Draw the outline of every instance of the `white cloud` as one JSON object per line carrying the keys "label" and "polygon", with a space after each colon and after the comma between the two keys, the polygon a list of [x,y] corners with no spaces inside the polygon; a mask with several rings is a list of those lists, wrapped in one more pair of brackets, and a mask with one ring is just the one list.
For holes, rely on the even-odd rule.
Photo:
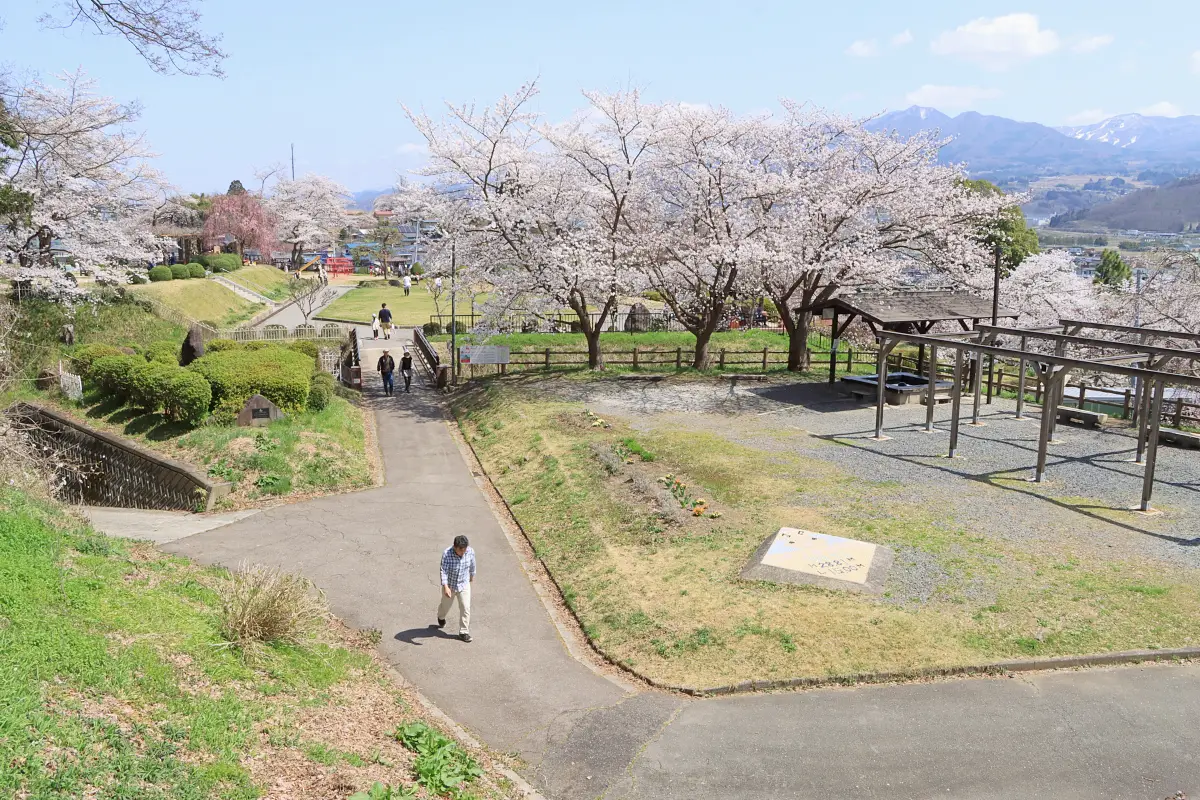
{"label": "white cloud", "polygon": [[1101,109],[1086,109],[1066,117],[1064,121],[1066,125],[1090,125],[1107,119],[1114,115]]}
{"label": "white cloud", "polygon": [[951,31],[942,32],[931,44],[931,50],[936,54],[956,57],[979,64],[988,70],[1001,71],[1025,61],[1056,52],[1062,44],[1056,31],[1041,29],[1037,16],[1025,12],[992,18],[977,18]]}
{"label": "white cloud", "polygon": [[845,53],[850,56],[865,58],[874,57],[879,55],[879,48],[877,40],[872,39],[866,40],[858,40],[854,42],[846,49]]}
{"label": "white cloud", "polygon": [[1074,42],[1071,47],[1072,52],[1077,53],[1091,53],[1110,45],[1115,41],[1115,37],[1111,35],[1105,34],[1085,37],[1079,39]]}
{"label": "white cloud", "polygon": [[1138,110],[1139,113],[1145,116],[1176,117],[1183,116],[1185,111],[1176,104],[1166,101],[1161,101],[1154,104]]}
{"label": "white cloud", "polygon": [[995,89],[972,86],[951,86],[926,84],[906,95],[905,100],[910,104],[921,106],[931,106],[943,111],[953,111],[969,109],[983,101],[999,97],[1001,92]]}
{"label": "white cloud", "polygon": [[899,47],[907,45],[914,41],[914,37],[911,31],[907,29],[892,36],[890,42],[893,47]]}
{"label": "white cloud", "polygon": [[1194,74],[1200,75],[1200,49],[1191,54],[1190,58],[1191,70]]}
{"label": "white cloud", "polygon": [[397,154],[404,155],[424,155],[427,151],[427,145],[420,143],[402,143],[396,147]]}

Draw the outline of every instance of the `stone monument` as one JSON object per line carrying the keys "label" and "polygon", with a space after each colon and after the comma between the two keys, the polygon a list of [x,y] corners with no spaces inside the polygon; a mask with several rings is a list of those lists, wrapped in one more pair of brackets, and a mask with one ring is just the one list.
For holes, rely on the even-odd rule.
{"label": "stone monument", "polygon": [[241,426],[267,426],[274,420],[281,419],[284,415],[277,405],[262,395],[256,394],[247,400],[245,405],[236,418],[236,425]]}
{"label": "stone monument", "polygon": [[884,582],[893,559],[893,550],[881,545],[793,528],[785,527],[764,541],[742,570],[742,579],[784,583],[807,584],[829,589],[836,589],[882,595]]}
{"label": "stone monument", "polygon": [[199,326],[193,325],[190,329],[182,345],[179,361],[181,366],[186,366],[195,360],[203,356],[205,351],[203,338]]}
{"label": "stone monument", "polygon": [[647,332],[650,328],[651,315],[649,309],[643,303],[637,302],[632,305],[627,315],[624,327],[625,331],[633,333],[640,332]]}

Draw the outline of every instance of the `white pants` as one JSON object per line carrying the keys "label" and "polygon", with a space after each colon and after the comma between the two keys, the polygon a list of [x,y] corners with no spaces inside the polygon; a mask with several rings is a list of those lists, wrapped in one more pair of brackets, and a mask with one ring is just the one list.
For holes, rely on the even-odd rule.
{"label": "white pants", "polygon": [[446,597],[443,591],[436,616],[440,621],[445,619],[455,599],[458,599],[460,627],[459,634],[469,633],[469,629],[471,605],[471,592],[470,583],[460,591],[452,591],[450,597]]}

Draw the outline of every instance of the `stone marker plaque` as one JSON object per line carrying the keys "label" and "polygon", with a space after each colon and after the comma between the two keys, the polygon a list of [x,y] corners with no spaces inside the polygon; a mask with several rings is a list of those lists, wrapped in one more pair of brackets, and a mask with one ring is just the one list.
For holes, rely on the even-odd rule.
{"label": "stone marker plaque", "polygon": [[266,426],[272,421],[284,417],[283,412],[273,402],[261,395],[256,394],[249,398],[245,405],[238,415],[236,421],[237,426]]}
{"label": "stone marker plaque", "polygon": [[765,541],[743,569],[742,575],[744,579],[809,584],[828,588],[881,594],[886,574],[892,560],[892,550],[881,545],[799,529],[784,527]]}

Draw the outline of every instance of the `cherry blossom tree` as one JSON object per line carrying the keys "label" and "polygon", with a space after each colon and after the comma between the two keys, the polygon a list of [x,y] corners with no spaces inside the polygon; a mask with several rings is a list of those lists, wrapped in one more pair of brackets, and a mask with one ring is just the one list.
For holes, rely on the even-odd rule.
{"label": "cherry blossom tree", "polygon": [[[143,265],[159,256],[159,244],[151,229],[152,214],[163,198],[164,182],[148,162],[152,155],[141,136],[127,127],[137,116],[137,109],[94,94],[94,83],[78,72],[61,76],[59,85],[49,86],[37,81],[11,90],[7,102],[15,146],[0,173],[0,188],[29,199],[25,204],[7,210],[0,228],[0,251],[27,271],[25,279],[49,283],[65,292],[67,279],[55,273],[54,252],[63,252],[78,266],[88,270],[123,264]],[[97,277],[115,282],[118,278],[102,273]]]}
{"label": "cherry blossom tree", "polygon": [[130,44],[155,72],[162,74],[180,73],[188,75],[208,74],[222,77],[221,64],[226,55],[218,46],[221,36],[207,33],[199,27],[200,15],[196,8],[199,0],[57,0],[55,12],[44,13],[38,20],[44,27],[67,28],[79,25],[90,28],[99,34],[120,36]]}
{"label": "cherry blossom tree", "polygon": [[235,240],[239,256],[246,249],[256,249],[263,253],[269,253],[276,242],[276,224],[274,216],[259,196],[244,191],[240,193],[214,196],[204,222],[203,235],[207,246],[222,246],[227,236]]}
{"label": "cherry blossom tree", "polygon": [[784,100],[787,113],[780,146],[766,168],[778,176],[783,186],[765,221],[767,257],[762,260],[757,282],[779,309],[789,340],[788,369],[799,370],[808,366],[807,344],[813,308],[847,285],[890,287],[911,282],[912,272],[950,272],[960,280],[985,272],[988,255],[978,232],[1014,201],[997,194],[975,192],[965,184],[960,167],[937,165],[937,152],[943,142],[928,132],[905,139],[866,130],[861,121],[837,117]]}
{"label": "cherry blossom tree", "polygon": [[310,174],[296,180],[281,180],[276,185],[267,205],[275,217],[278,241],[291,245],[291,262],[294,270],[302,265],[304,248],[336,241],[338,233],[346,224],[349,192],[344,186],[324,176]]}
{"label": "cherry blossom tree", "polygon": [[[429,144],[432,165],[423,173],[454,189],[428,196],[445,235],[431,256],[444,264],[446,250],[450,245],[468,267],[470,279],[489,282],[494,292],[484,312],[493,317],[514,307],[540,315],[571,308],[589,344],[589,366],[602,369],[598,338],[604,321],[614,308],[619,287],[615,284],[604,242],[612,240],[597,229],[594,199],[595,182],[582,182],[579,162],[564,158],[542,136],[536,115],[527,110],[538,89],[532,82],[484,109],[474,105],[450,106],[443,120],[408,111],[410,119]],[[563,140],[571,139],[571,132],[563,132]]]}

